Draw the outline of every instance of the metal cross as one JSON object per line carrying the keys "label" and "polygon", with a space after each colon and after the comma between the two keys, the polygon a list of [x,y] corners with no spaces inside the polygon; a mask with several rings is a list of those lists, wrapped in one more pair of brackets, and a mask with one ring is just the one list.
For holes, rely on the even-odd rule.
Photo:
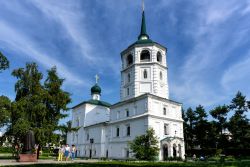
{"label": "metal cross", "polygon": [[97,74],[95,75],[96,83],[98,83],[99,77]]}

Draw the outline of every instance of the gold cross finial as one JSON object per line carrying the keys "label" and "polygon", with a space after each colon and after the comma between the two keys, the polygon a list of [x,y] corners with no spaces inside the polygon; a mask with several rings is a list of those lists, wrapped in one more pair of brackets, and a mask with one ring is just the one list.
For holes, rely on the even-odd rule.
{"label": "gold cross finial", "polygon": [[95,77],[96,81],[96,85],[98,83],[99,77],[96,73]]}

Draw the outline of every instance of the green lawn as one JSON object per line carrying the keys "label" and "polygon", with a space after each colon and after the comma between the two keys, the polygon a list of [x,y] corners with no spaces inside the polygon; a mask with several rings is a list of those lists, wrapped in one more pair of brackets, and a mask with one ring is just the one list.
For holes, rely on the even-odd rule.
{"label": "green lawn", "polygon": [[[65,164],[59,163],[61,164],[42,164],[28,165],[30,167],[40,167],[38,166],[47,167],[52,167],[50,166],[56,167],[63,166],[72,167],[76,167],[80,166],[85,167],[133,167],[131,166],[139,167],[143,166],[150,167],[175,167],[218,167],[216,166],[223,167],[250,167],[250,161],[239,161],[227,162],[222,164],[214,162],[125,162],[113,161],[111,162],[107,162],[87,163],[69,163]],[[23,165],[26,166],[28,166],[27,165]]]}

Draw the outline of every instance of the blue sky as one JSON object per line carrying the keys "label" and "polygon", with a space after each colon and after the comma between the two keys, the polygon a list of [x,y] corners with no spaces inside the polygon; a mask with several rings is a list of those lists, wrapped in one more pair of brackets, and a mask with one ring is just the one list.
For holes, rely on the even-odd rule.
{"label": "blue sky", "polygon": [[[37,62],[41,71],[46,75],[46,70],[56,65],[60,76],[66,80],[63,88],[72,94],[72,106],[90,98],[90,88],[95,83],[94,74],[100,75],[100,84],[102,88],[102,100],[114,103],[119,101],[120,75],[121,62],[120,57],[120,52],[136,41],[140,30],[141,14],[141,0],[21,0],[12,0],[8,1],[0,0],[0,50],[9,58],[11,65],[9,69],[0,74],[0,93],[15,99],[14,85],[17,80],[11,76],[11,70],[25,66],[26,62]],[[182,102],[185,108],[194,107],[201,104],[208,110],[219,104],[228,104],[239,89],[250,99],[250,20],[250,0],[209,0],[188,0],[184,1],[176,0],[145,0],[145,6],[147,30],[150,38],[168,48],[168,78],[171,99]]]}

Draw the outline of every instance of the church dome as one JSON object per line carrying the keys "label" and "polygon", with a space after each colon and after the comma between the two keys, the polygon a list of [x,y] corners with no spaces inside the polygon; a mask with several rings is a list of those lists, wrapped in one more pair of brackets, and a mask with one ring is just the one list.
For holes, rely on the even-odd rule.
{"label": "church dome", "polygon": [[91,89],[91,94],[101,94],[101,90],[100,86],[97,85],[99,84],[95,84]]}

